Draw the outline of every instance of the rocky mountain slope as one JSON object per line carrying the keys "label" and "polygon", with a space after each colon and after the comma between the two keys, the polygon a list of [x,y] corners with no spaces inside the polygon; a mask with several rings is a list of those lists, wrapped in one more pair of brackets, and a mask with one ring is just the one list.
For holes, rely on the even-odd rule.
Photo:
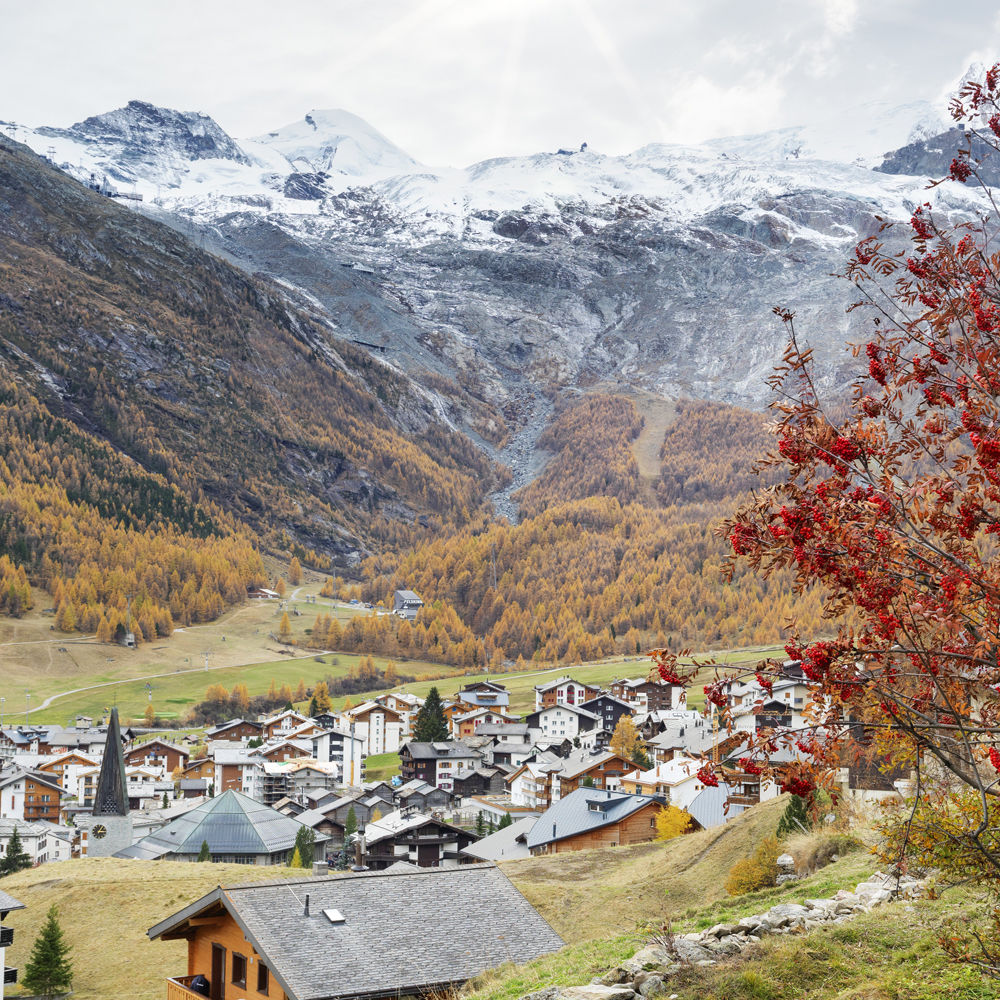
{"label": "rocky mountain slope", "polygon": [[[429,519],[461,523],[501,481],[498,469],[444,417],[439,397],[417,385],[395,366],[334,335],[314,308],[297,308],[279,288],[256,279],[201,250],[180,234],[84,187],[15,142],[0,137],[0,373],[34,394],[47,412],[108,443],[141,468],[160,475],[194,501],[208,499],[273,545],[314,549],[349,566],[366,546],[400,541]],[[93,475],[85,449],[71,449],[82,476]],[[155,150],[171,160],[189,137],[172,146],[166,138]]]}
{"label": "rocky mountain slope", "polygon": [[[814,346],[826,386],[840,385],[847,360],[844,342],[859,337],[858,314],[845,315],[851,289],[833,277],[856,241],[876,230],[879,218],[907,219],[916,205],[929,199],[941,212],[963,214],[976,204],[970,192],[952,183],[927,192],[924,172],[941,158],[894,155],[882,171],[872,170],[892,144],[921,143],[945,128],[942,115],[925,105],[859,108],[855,149],[813,127],[710,142],[698,147],[650,145],[622,157],[581,149],[491,159],[460,170],[424,168],[360,118],[343,111],[310,111],[301,121],[248,141],[235,141],[208,117],[135,103],[65,129],[18,130],[19,137],[80,179],[105,176],[123,192],[144,195],[136,207],[188,232],[249,270],[262,272],[299,291],[339,334],[390,358],[438,394],[450,417],[490,449],[510,431],[506,449],[492,453],[515,468],[515,486],[523,485],[539,465],[534,442],[549,418],[549,399],[602,384],[624,384],[673,398],[687,396],[759,406],[766,397],[765,380],[783,347],[783,332],[770,312],[777,303],[798,310],[800,330]],[[469,394],[492,402],[504,414],[501,422],[464,400]]]}

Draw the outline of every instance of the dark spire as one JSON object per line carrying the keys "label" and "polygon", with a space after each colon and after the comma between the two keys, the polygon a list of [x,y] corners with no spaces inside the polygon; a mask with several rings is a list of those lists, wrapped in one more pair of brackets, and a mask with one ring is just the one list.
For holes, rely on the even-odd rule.
{"label": "dark spire", "polygon": [[93,816],[128,816],[129,810],[125,765],[117,708],[111,710],[104,755],[102,761],[92,812]]}

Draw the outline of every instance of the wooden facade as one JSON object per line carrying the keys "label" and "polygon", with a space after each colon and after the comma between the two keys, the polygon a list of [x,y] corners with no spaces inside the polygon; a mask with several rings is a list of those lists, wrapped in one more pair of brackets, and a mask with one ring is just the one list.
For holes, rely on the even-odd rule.
{"label": "wooden facade", "polygon": [[559,853],[579,850],[622,846],[653,841],[656,837],[656,817],[661,808],[659,803],[651,802],[620,821],[581,833],[556,840],[532,849],[532,855]]}
{"label": "wooden facade", "polygon": [[24,819],[28,821],[46,820],[58,824],[60,816],[60,804],[61,796],[59,790],[55,790],[47,784],[26,775],[25,784]]}
{"label": "wooden facade", "polygon": [[154,739],[147,742],[134,746],[123,754],[127,766],[164,766],[166,774],[170,775],[178,767],[185,767],[190,756],[189,752],[173,745],[162,739]]}
{"label": "wooden facade", "polygon": [[[209,979],[211,1000],[285,1000],[286,995],[231,915],[219,905],[214,913],[198,918],[201,922],[192,928],[192,935],[188,940],[188,975],[167,980],[167,1000],[204,1000],[203,996],[189,989],[188,984],[195,975],[202,975]],[[240,959],[243,960],[244,976],[240,981]]]}

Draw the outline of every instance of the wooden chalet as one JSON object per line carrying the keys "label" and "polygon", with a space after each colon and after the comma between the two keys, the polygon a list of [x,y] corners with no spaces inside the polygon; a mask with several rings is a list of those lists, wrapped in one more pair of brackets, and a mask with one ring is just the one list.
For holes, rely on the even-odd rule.
{"label": "wooden chalet", "polygon": [[148,930],[151,940],[181,940],[187,943],[187,961],[166,984],[166,1000],[346,1000],[444,994],[476,975],[507,962],[524,963],[562,948],[563,942],[494,864],[472,864],[453,869],[417,868],[403,864],[387,872],[339,873],[332,876],[219,887]]}
{"label": "wooden chalet", "polygon": [[162,767],[167,775],[171,774],[179,767],[183,769],[187,764],[190,757],[189,751],[173,744],[164,739],[158,737],[144,743],[134,745],[123,754],[127,766],[137,766]]}
{"label": "wooden chalet", "polygon": [[656,837],[656,818],[665,803],[656,798],[588,788],[581,788],[556,802],[547,809],[528,833],[527,843],[532,855],[556,853],[586,849],[614,847],[651,841]]}

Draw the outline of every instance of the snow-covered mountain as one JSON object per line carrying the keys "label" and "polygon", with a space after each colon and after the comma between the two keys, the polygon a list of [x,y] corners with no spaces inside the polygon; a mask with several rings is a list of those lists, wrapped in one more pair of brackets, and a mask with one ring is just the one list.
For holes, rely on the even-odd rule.
{"label": "snow-covered mountain", "polygon": [[303,119],[256,138],[254,142],[278,151],[297,171],[345,175],[353,178],[370,179],[377,174],[389,175],[414,172],[423,168],[416,161],[361,118],[344,110],[312,110]]}
{"label": "snow-covered mountain", "polygon": [[[493,158],[462,169],[423,167],[360,118],[343,111],[311,111],[296,123],[250,140],[234,140],[210,118],[135,103],[65,129],[17,130],[16,136],[81,180],[104,175],[144,196],[140,209],[201,234],[217,251],[286,285],[350,338],[384,348],[391,363],[457,386],[449,402],[454,421],[475,435],[476,416],[455,401],[464,390],[502,409],[522,453],[550,396],[602,384],[628,384],[658,393],[758,404],[767,396],[765,381],[783,348],[784,334],[770,311],[778,304],[797,309],[800,332],[812,342],[827,386],[841,385],[849,359],[843,344],[859,337],[861,313],[845,314],[851,287],[834,278],[856,241],[878,229],[880,218],[905,219],[925,200],[944,213],[966,214],[976,206],[976,193],[953,183],[926,190],[926,176],[906,171],[938,163],[950,138],[923,141],[945,129],[946,120],[926,104],[859,108],[853,134],[837,123],[713,141],[696,146],[652,144],[620,157],[589,150]],[[890,173],[870,169],[900,144],[909,152],[886,161]]]}

